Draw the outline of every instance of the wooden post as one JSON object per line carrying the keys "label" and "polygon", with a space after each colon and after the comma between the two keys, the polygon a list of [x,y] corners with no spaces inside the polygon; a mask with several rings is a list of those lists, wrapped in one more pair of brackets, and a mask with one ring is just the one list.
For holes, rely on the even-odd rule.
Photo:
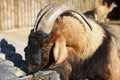
{"label": "wooden post", "polygon": [[20,0],[14,0],[14,27],[17,28],[18,28],[19,24],[19,16],[18,18],[19,14],[19,6],[18,1]]}

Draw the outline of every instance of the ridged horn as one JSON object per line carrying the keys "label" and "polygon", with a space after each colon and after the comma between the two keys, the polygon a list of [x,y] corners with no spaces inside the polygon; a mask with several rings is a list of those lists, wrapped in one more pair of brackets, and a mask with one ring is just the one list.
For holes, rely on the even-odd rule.
{"label": "ridged horn", "polygon": [[38,25],[41,20],[41,19],[46,12],[50,9],[56,5],[58,4],[50,3],[48,4],[47,4],[41,8],[41,9],[37,15],[37,16],[34,26],[34,33],[37,29]]}
{"label": "ridged horn", "polygon": [[46,12],[42,12],[42,11],[40,12],[45,14],[41,14],[42,17],[39,23],[37,21],[37,25],[34,27],[36,27],[35,31],[41,30],[42,31],[48,34],[51,33],[54,23],[58,16],[67,11],[70,11],[78,13],[86,23],[89,28],[90,26],[91,31],[92,29],[90,23],[88,21],[84,16],[78,9],[71,5],[61,4],[54,5],[56,4],[53,5],[53,3],[51,8],[49,8]]}

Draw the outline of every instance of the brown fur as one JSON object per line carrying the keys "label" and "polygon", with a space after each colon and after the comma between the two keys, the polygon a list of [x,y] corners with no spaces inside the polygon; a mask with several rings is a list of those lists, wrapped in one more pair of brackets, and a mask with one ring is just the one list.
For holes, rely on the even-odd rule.
{"label": "brown fur", "polygon": [[[28,45],[25,50],[26,54],[26,58],[28,66],[27,66],[30,72],[35,72],[40,69],[40,70],[44,70],[50,69],[55,70],[59,73],[61,74],[61,79],[64,80],[86,80],[84,79],[93,80],[119,80],[120,78],[120,62],[117,53],[117,49],[114,42],[113,41],[111,36],[107,30],[106,30],[96,23],[94,21],[90,20],[89,21],[92,25],[92,30],[87,26],[80,16],[76,13],[72,12],[71,15],[68,16],[64,15],[59,16],[55,22],[52,32],[49,35],[39,30],[38,32],[31,32],[29,39]],[[36,71],[34,67],[36,67],[37,70]],[[31,60],[32,58],[32,62]]]}

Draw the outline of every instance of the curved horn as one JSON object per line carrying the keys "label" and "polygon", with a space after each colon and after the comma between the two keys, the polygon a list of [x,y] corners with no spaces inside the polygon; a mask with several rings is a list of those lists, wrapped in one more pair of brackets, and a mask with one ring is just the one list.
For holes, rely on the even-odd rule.
{"label": "curved horn", "polygon": [[37,29],[38,25],[41,20],[41,19],[46,12],[50,9],[56,5],[58,4],[50,3],[48,4],[47,4],[44,6],[42,8],[37,15],[37,16],[34,26],[34,33]]}
{"label": "curved horn", "polygon": [[58,5],[53,5],[54,7],[49,8],[49,9],[46,13],[41,16],[43,16],[40,22],[36,24],[39,24],[35,26],[37,27],[36,31],[40,30],[48,34],[51,33],[54,23],[58,16],[65,12],[66,11],[72,11],[78,13],[86,23],[89,28],[90,26],[91,31],[92,29],[90,23],[88,21],[80,11],[76,8],[74,6],[61,4],[56,4]]}

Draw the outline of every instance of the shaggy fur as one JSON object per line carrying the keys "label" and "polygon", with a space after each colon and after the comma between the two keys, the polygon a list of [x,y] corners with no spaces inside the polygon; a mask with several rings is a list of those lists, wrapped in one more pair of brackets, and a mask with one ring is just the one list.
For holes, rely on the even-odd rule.
{"label": "shaggy fur", "polygon": [[78,14],[74,12],[67,11],[58,17],[55,22],[51,33],[47,34],[40,30],[36,32],[31,31],[29,38],[28,45],[25,49],[25,55],[27,63],[27,67],[30,72],[35,72],[39,70],[49,70],[51,69],[56,71],[61,74],[61,79],[64,80],[86,80],[84,79],[93,80],[119,80],[120,78],[120,64],[117,52],[117,49],[115,44],[109,32],[93,21],[91,20],[88,21],[92,24],[92,30],[88,27]]}

